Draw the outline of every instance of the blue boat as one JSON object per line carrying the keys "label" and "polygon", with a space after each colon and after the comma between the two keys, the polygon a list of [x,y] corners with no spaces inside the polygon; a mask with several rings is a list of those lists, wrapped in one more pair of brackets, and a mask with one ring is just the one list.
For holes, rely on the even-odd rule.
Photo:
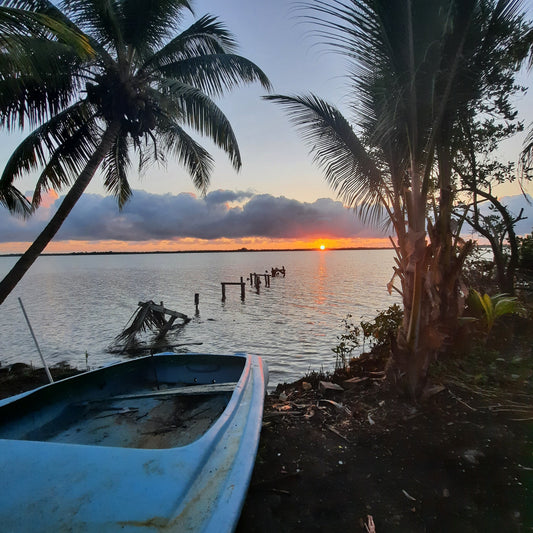
{"label": "blue boat", "polygon": [[261,359],[247,354],[221,355],[164,353],[119,363],[47,385],[0,402],[0,477],[3,486],[0,496],[0,525],[2,532],[189,532],[221,533],[233,531],[238,521],[250,480],[258,446],[268,372]]}

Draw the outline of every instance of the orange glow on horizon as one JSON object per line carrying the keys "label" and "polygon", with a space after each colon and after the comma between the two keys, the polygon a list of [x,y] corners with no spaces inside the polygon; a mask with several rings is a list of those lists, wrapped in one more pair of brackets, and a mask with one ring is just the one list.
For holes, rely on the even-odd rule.
{"label": "orange glow on horizon", "polygon": [[[239,250],[243,248],[250,250],[268,250],[299,249],[320,250],[322,245],[327,250],[339,248],[390,248],[390,242],[387,238],[321,239],[312,240],[294,239],[272,239],[260,237],[251,237],[239,239],[223,239],[207,240],[188,238],[172,240],[132,241],[107,240],[103,241],[59,241],[50,243],[44,253],[60,253],[123,252],[192,251],[208,251]],[[25,242],[0,243],[0,254],[19,254],[25,252],[31,243]]]}

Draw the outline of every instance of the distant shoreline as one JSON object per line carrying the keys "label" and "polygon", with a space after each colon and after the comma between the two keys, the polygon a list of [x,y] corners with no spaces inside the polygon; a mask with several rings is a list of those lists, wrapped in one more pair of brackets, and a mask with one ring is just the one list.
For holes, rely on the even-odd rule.
{"label": "distant shoreline", "polygon": [[[389,250],[394,249],[391,247],[344,247],[340,248],[326,248],[324,251],[316,248],[297,248],[275,249],[251,249],[245,248],[221,250],[185,250],[163,251],[105,251],[83,252],[58,252],[42,253],[41,256],[86,256],[109,255],[138,255],[161,254],[214,253],[245,253],[249,252],[253,253],[260,252],[305,252],[311,251],[315,252],[340,251],[349,251],[358,250],[362,251],[375,250]],[[19,257],[23,255],[22,253],[12,253],[8,254],[0,254],[0,257]]]}

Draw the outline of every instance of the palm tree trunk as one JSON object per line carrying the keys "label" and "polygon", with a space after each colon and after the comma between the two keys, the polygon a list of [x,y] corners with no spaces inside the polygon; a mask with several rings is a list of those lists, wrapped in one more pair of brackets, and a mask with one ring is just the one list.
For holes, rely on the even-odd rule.
{"label": "palm tree trunk", "polygon": [[102,137],[101,141],[82,172],[68,192],[56,212],[43,230],[0,283],[0,305],[5,300],[35,261],[54,237],[92,179],[106,154],[111,147],[120,127],[120,122],[113,122],[107,128]]}

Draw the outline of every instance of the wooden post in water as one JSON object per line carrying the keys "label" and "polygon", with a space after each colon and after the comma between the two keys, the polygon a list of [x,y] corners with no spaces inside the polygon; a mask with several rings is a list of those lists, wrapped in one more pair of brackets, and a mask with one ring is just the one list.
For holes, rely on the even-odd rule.
{"label": "wooden post in water", "polygon": [[196,314],[199,314],[199,293],[195,293],[194,295],[195,311]]}
{"label": "wooden post in water", "polygon": [[241,289],[241,300],[245,301],[245,286],[246,284],[243,278],[243,276],[240,277],[240,282],[221,282],[222,290],[222,301],[225,301],[226,297],[226,285],[240,285]]}

